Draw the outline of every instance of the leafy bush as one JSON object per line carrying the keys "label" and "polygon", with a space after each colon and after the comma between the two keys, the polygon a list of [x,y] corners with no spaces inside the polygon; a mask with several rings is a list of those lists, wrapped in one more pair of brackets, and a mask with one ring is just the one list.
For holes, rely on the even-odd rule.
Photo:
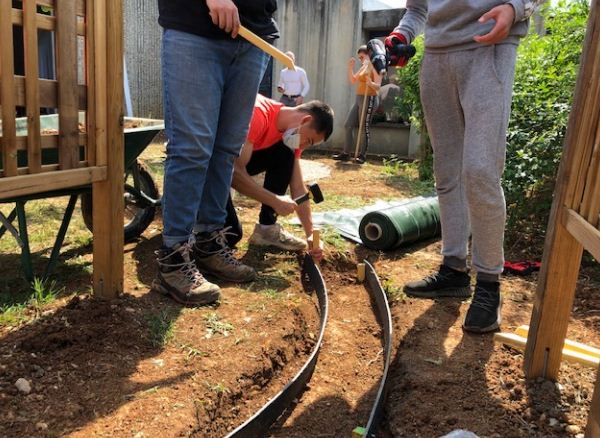
{"label": "leafy bush", "polygon": [[[506,196],[509,216],[508,230],[538,235],[546,226],[552,199],[553,188],[564,141],[586,28],[589,6],[587,0],[578,0],[567,3],[563,1],[553,7],[546,7],[543,12],[547,35],[540,37],[532,31],[522,42],[519,48],[515,77],[512,110],[507,139],[507,159],[503,182]],[[398,102],[399,110],[424,132],[423,112],[420,101],[418,76],[423,50],[422,37],[414,41],[417,46],[417,55],[406,67],[398,72],[399,79],[405,88],[403,102]],[[422,177],[432,176],[431,163],[427,154],[431,147],[426,139],[423,146],[420,172]]]}

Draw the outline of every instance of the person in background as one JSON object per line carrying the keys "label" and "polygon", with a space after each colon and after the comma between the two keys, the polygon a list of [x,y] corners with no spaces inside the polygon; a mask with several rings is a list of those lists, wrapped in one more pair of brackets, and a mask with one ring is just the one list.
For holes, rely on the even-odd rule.
{"label": "person in background", "polygon": [[[313,226],[310,201],[299,204],[285,194],[289,186],[291,195],[295,199],[306,193],[300,163],[300,158],[303,150],[327,140],[333,131],[334,112],[328,105],[318,101],[311,101],[292,108],[285,106],[281,103],[258,95],[256,101],[248,137],[234,166],[233,189],[262,203],[259,219],[249,240],[250,244],[266,247],[273,247],[285,250],[298,251],[308,247],[310,253],[316,260],[322,257],[322,248],[313,248],[312,242]],[[226,225],[229,229],[230,246],[235,245],[242,237],[242,228],[230,197]],[[294,213],[298,215],[306,236],[305,241],[286,231],[277,221],[278,216],[285,216]],[[251,177],[264,172],[264,185],[262,187]]]}
{"label": "person in background", "polygon": [[267,41],[272,42],[279,34],[273,15],[277,8],[276,0],[159,0],[159,24],[164,28],[162,54],[162,78],[164,97],[164,115],[168,140],[165,167],[163,207],[163,246],[157,251],[158,277],[153,284],[154,289],[185,305],[197,305],[211,303],[220,299],[220,288],[204,278],[200,271],[222,280],[238,282],[252,281],[256,275],[254,269],[241,263],[227,244],[224,229],[227,202],[233,173],[233,164],[245,140],[259,84],[268,63],[267,54],[237,35],[240,23]]}
{"label": "person in background", "polygon": [[[280,80],[277,89],[282,94],[280,102],[289,107],[294,107],[303,103],[310,89],[310,85],[305,70],[299,66],[295,66],[296,71],[285,68],[280,71]],[[289,51],[285,53],[295,62],[295,56],[293,52]]]}
{"label": "person in background", "polygon": [[[346,137],[343,152],[334,154],[332,159],[342,161],[348,161],[350,158],[350,154],[354,154],[356,145],[353,133],[354,128],[359,127],[364,110],[365,114],[363,128],[364,142],[361,138],[361,145],[358,156],[355,161],[359,164],[364,164],[366,160],[366,154],[368,149],[370,138],[370,126],[374,110],[378,107],[378,92],[381,86],[382,79],[372,66],[365,44],[358,49],[357,53],[361,66],[355,74],[354,69],[356,61],[353,56],[348,63],[348,79],[351,84],[357,84],[355,102],[349,112],[345,123]],[[363,109],[363,104],[367,106]]]}
{"label": "person in background", "polygon": [[[425,50],[420,73],[420,93],[426,122],[434,152],[434,171],[441,215],[443,261],[438,271],[420,280],[407,283],[404,288],[407,295],[426,298],[453,297],[467,298],[471,296],[471,280],[467,266],[468,245],[471,237],[472,265],[477,272],[475,292],[463,324],[464,330],[479,333],[497,330],[501,322],[500,275],[503,271],[504,257],[503,246],[506,211],[505,199],[501,183],[506,151],[506,136],[511,105],[517,47],[521,38],[527,34],[529,17],[543,0],[483,0],[475,2],[452,2],[437,0],[408,0],[406,13],[395,30],[385,41],[390,54],[398,44],[410,44],[425,27]],[[403,66],[409,60],[401,58],[391,60],[394,65]]]}

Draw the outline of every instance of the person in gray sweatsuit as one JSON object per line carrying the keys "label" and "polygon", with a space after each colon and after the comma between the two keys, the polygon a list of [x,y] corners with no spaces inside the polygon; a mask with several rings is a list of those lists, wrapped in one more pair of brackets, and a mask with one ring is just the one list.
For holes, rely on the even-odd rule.
{"label": "person in gray sweatsuit", "polygon": [[[425,50],[420,73],[421,98],[427,126],[434,152],[434,171],[441,212],[443,261],[438,272],[405,285],[405,292],[412,296],[432,298],[448,296],[467,297],[471,296],[470,278],[467,267],[468,241],[472,236],[472,266],[477,273],[475,293],[463,325],[464,330],[481,333],[498,329],[501,319],[500,275],[503,271],[504,257],[503,248],[506,208],[501,179],[505,164],[506,138],[512,95],[517,47],[521,38],[527,34],[530,16],[543,0],[466,0],[454,1],[432,0],[408,0],[406,13],[395,30],[385,41],[389,50],[396,44],[410,44],[425,26]],[[395,63],[400,66],[406,65],[407,59],[400,58]]]}

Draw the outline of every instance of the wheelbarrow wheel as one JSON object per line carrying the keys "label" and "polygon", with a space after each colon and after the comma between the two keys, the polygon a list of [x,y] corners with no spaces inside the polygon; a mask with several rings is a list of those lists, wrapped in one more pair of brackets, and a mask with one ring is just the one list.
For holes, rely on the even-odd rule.
{"label": "wheelbarrow wheel", "polygon": [[[156,184],[146,166],[138,161],[134,163],[135,168],[127,170],[125,177],[124,208],[124,240],[127,242],[134,240],[140,236],[153,221],[156,213],[156,207],[150,204],[140,197],[132,188],[134,187],[148,197],[154,199],[159,199],[159,192]],[[81,204],[81,209],[83,218],[88,230],[93,231],[93,200],[92,193],[86,193],[82,195]]]}

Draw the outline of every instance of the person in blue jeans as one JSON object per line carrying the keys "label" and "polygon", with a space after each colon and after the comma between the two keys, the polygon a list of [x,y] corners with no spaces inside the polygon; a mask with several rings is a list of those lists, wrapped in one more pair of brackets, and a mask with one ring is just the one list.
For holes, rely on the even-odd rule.
{"label": "person in blue jeans", "polygon": [[204,279],[203,273],[226,281],[243,282],[254,280],[256,272],[236,259],[226,240],[227,231],[224,227],[227,202],[232,179],[234,159],[238,156],[246,137],[257,91],[268,62],[267,55],[237,35],[240,23],[270,43],[279,36],[277,25],[272,17],[277,8],[276,0],[159,0],[159,24],[164,28],[162,46],[162,76],[166,133],[168,140],[164,182],[163,209],[163,246],[157,251],[158,273],[152,287],[185,305],[211,304],[220,298],[220,287]]}

